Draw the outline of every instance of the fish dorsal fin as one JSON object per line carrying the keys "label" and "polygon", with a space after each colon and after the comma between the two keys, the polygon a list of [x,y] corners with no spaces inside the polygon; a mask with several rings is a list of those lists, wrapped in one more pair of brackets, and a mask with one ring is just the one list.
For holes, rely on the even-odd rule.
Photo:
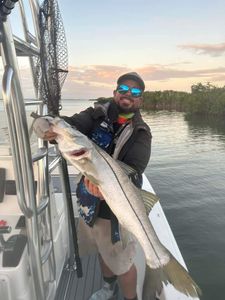
{"label": "fish dorsal fin", "polygon": [[137,171],[136,170],[125,163],[119,160],[116,160],[116,161],[120,166],[123,170],[127,176],[129,176],[137,174]]}
{"label": "fish dorsal fin", "polygon": [[149,215],[150,212],[153,207],[159,200],[159,198],[154,194],[145,190],[140,190],[141,195],[145,206],[147,215]]}

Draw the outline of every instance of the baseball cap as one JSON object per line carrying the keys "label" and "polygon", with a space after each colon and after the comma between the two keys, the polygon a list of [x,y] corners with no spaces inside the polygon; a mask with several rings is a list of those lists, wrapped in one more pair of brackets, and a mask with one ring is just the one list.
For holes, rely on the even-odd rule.
{"label": "baseball cap", "polygon": [[122,83],[124,81],[130,79],[135,81],[139,84],[140,88],[144,91],[145,89],[145,85],[143,80],[138,73],[134,72],[131,72],[124,74],[119,77],[117,81],[117,83],[118,85]]}

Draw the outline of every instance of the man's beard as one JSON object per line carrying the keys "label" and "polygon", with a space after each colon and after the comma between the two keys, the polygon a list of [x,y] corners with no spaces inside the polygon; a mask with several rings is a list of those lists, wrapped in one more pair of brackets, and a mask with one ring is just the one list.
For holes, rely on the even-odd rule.
{"label": "man's beard", "polygon": [[136,113],[134,112],[138,111],[139,108],[131,107],[124,107],[120,106],[117,102],[116,106],[117,105],[118,112],[121,113]]}

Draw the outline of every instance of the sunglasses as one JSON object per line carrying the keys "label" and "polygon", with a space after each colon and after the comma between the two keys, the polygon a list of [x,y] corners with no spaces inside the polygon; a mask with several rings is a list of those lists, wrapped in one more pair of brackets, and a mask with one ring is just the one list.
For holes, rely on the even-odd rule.
{"label": "sunglasses", "polygon": [[123,95],[124,94],[126,94],[129,90],[131,93],[132,97],[136,97],[136,98],[141,96],[142,94],[142,90],[138,88],[134,87],[130,87],[126,85],[122,84],[117,87],[117,92],[118,92]]}

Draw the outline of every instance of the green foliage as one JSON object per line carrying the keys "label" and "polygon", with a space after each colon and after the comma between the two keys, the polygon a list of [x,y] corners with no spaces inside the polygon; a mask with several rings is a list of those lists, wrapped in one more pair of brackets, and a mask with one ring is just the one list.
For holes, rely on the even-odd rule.
{"label": "green foliage", "polygon": [[185,99],[186,99],[188,95],[189,94],[184,92],[180,92],[169,90],[165,90],[167,91],[158,91],[150,92],[148,91],[144,92],[143,97],[143,107],[141,107],[145,110],[167,110],[184,111],[185,109],[186,104]]}
{"label": "green foliage", "polygon": [[[208,82],[207,84],[198,83],[191,86],[191,93],[174,91],[173,90],[157,91],[145,91],[143,94],[143,102],[142,109],[147,111],[152,110],[156,111],[161,110],[178,111],[185,112],[189,114],[195,114],[221,116],[225,116],[225,87],[219,88],[215,86]],[[95,100],[102,103],[103,103],[112,99],[113,98],[99,98]]]}
{"label": "green foliage", "polygon": [[205,85],[200,83],[191,86],[191,93],[182,92],[174,91],[165,91],[145,92],[143,96],[144,101],[143,105],[143,109],[148,110],[171,110],[187,112],[187,113],[192,114],[212,115],[219,116],[225,116],[225,87],[219,88],[209,83]]}
{"label": "green foliage", "polygon": [[197,85],[193,85],[191,88],[192,92],[189,96],[188,101],[188,112],[192,114],[212,115],[216,115],[225,116],[225,87],[220,88],[216,87],[209,83],[205,85],[198,83]]}

